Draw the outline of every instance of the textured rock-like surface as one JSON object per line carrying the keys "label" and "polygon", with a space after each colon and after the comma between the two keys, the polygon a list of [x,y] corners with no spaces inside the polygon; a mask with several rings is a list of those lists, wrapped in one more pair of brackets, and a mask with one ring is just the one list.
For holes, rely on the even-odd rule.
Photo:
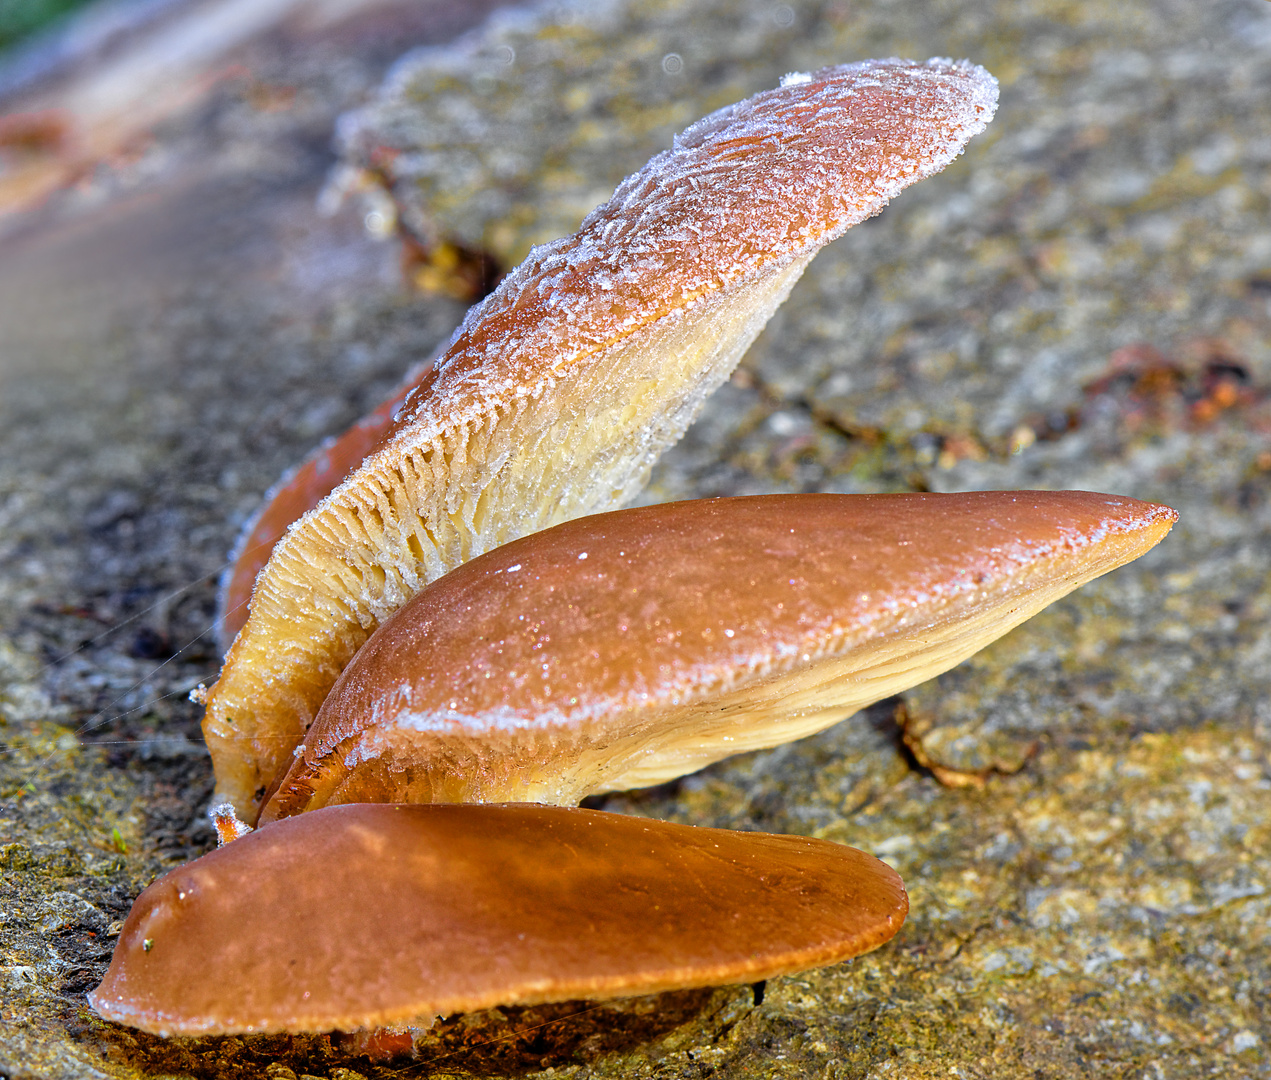
{"label": "textured rock-like surface", "polygon": [[[968,773],[996,762],[1021,771],[950,790],[910,765],[890,706],[798,744],[605,806],[705,824],[841,838],[892,862],[911,885],[912,915],[894,944],[849,965],[771,983],[760,1006],[746,988],[452,1018],[423,1043],[414,1069],[434,1076],[1080,1078],[1092,1075],[1265,1077],[1271,1060],[1271,6],[1262,1],[731,5],[654,8],[637,31],[617,15],[576,55],[615,75],[551,79],[522,66],[529,131],[545,179],[508,218],[514,238],[574,166],[548,173],[556,147],[604,140],[575,181],[599,189],[534,240],[568,230],[624,174],[709,109],[792,72],[877,55],[972,56],[1003,80],[1002,108],[980,146],[825,252],[747,360],[657,472],[647,498],[829,488],[867,491],[1077,485],[1167,502],[1183,514],[1160,549],[1058,606],[909,698],[911,725],[933,757]],[[336,105],[353,104],[358,62],[337,52],[261,63],[223,86],[196,123],[173,129],[54,206],[0,257],[0,1067],[18,1077],[388,1075],[342,1040],[279,1037],[165,1043],[96,1023],[82,1000],[105,970],[111,925],[155,874],[211,845],[201,806],[212,783],[188,687],[215,674],[211,640],[155,669],[213,621],[213,579],[240,524],[281,471],[385,397],[410,362],[445,339],[461,316],[459,304],[396,296],[394,252],[359,240],[360,219],[319,226],[311,214]],[[483,71],[439,77],[418,99],[433,113],[499,116],[483,96]],[[633,106],[663,78],[672,117]],[[659,9],[701,31],[665,42]]]}

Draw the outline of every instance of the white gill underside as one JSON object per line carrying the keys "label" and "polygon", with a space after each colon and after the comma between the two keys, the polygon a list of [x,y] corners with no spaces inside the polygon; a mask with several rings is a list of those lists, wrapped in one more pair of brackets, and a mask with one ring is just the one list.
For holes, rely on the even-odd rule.
{"label": "white gill underside", "polygon": [[[448,482],[429,491],[409,484],[400,521],[408,527],[416,520],[429,528],[413,530],[413,541],[397,552],[383,549],[365,553],[389,573],[418,574],[420,561],[430,564],[428,580],[508,541],[584,515],[619,508],[641,491],[658,456],[681,437],[712,391],[723,383],[807,266],[810,255],[753,282],[708,295],[686,309],[661,318],[612,348],[571,364],[559,378],[534,398],[515,402],[515,413],[484,431],[469,432],[453,445],[416,450],[421,474],[440,448],[447,456]],[[366,597],[367,610],[382,620],[375,597]]]}

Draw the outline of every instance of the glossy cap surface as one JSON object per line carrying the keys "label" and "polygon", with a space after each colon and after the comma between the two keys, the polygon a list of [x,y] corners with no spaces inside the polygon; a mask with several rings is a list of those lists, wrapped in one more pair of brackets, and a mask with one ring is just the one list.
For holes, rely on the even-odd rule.
{"label": "glossy cap surface", "polygon": [[595,811],[535,806],[362,806],[337,807],[266,827],[168,874],[142,893],[125,922],[108,973],[89,1001],[103,1017],[163,1035],[354,1029],[512,1003],[627,996],[676,988],[752,981],[834,962],[873,949],[895,934],[908,912],[905,891],[893,869],[856,849],[807,838],[703,829]]}
{"label": "glossy cap surface", "polygon": [[821,730],[859,708],[908,688],[954,665],[1073,588],[1143,553],[1163,537],[1177,517],[1171,509],[1122,497],[1082,492],[986,492],[961,494],[768,496],[665,504],[588,517],[517,541],[467,564],[431,586],[374,634],[330,693],[300,753],[262,817],[267,820],[335,802],[526,801],[571,803],[592,792],[659,783],[738,752],[780,744]]}

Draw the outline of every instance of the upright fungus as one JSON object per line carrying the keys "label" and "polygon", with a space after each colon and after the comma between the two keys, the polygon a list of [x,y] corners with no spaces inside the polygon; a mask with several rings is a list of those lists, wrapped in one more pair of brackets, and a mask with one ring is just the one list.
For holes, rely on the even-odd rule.
{"label": "upright fungus", "polygon": [[405,401],[381,443],[341,485],[288,529],[256,581],[248,619],[227,656],[219,681],[206,695],[205,737],[214,758],[218,793],[245,818],[255,818],[265,793],[287,766],[335,679],[376,626],[437,577],[501,543],[572,518],[619,506],[642,487],[657,456],[680,436],[709,393],[725,379],[819,248],[887,204],[905,186],[946,166],[993,116],[997,83],[984,70],[964,62],[887,60],[827,68],[725,108],[692,125],[586,218],[575,235],[536,249],[466,320]]}

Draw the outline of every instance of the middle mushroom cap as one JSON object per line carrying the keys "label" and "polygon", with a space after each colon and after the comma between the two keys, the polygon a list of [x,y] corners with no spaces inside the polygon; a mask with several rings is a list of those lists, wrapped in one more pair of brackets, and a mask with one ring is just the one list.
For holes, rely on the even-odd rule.
{"label": "middle mushroom cap", "polygon": [[337,803],[528,801],[568,805],[591,793],[657,784],[743,751],[773,746],[817,732],[857,710],[945,671],[1062,595],[1151,548],[1177,519],[1171,509],[1122,497],[1081,492],[987,492],[955,495],[788,495],[673,503],[588,517],[516,541],[467,563],[431,585],[374,633],[328,695],[289,771],[268,799],[262,822]]}

